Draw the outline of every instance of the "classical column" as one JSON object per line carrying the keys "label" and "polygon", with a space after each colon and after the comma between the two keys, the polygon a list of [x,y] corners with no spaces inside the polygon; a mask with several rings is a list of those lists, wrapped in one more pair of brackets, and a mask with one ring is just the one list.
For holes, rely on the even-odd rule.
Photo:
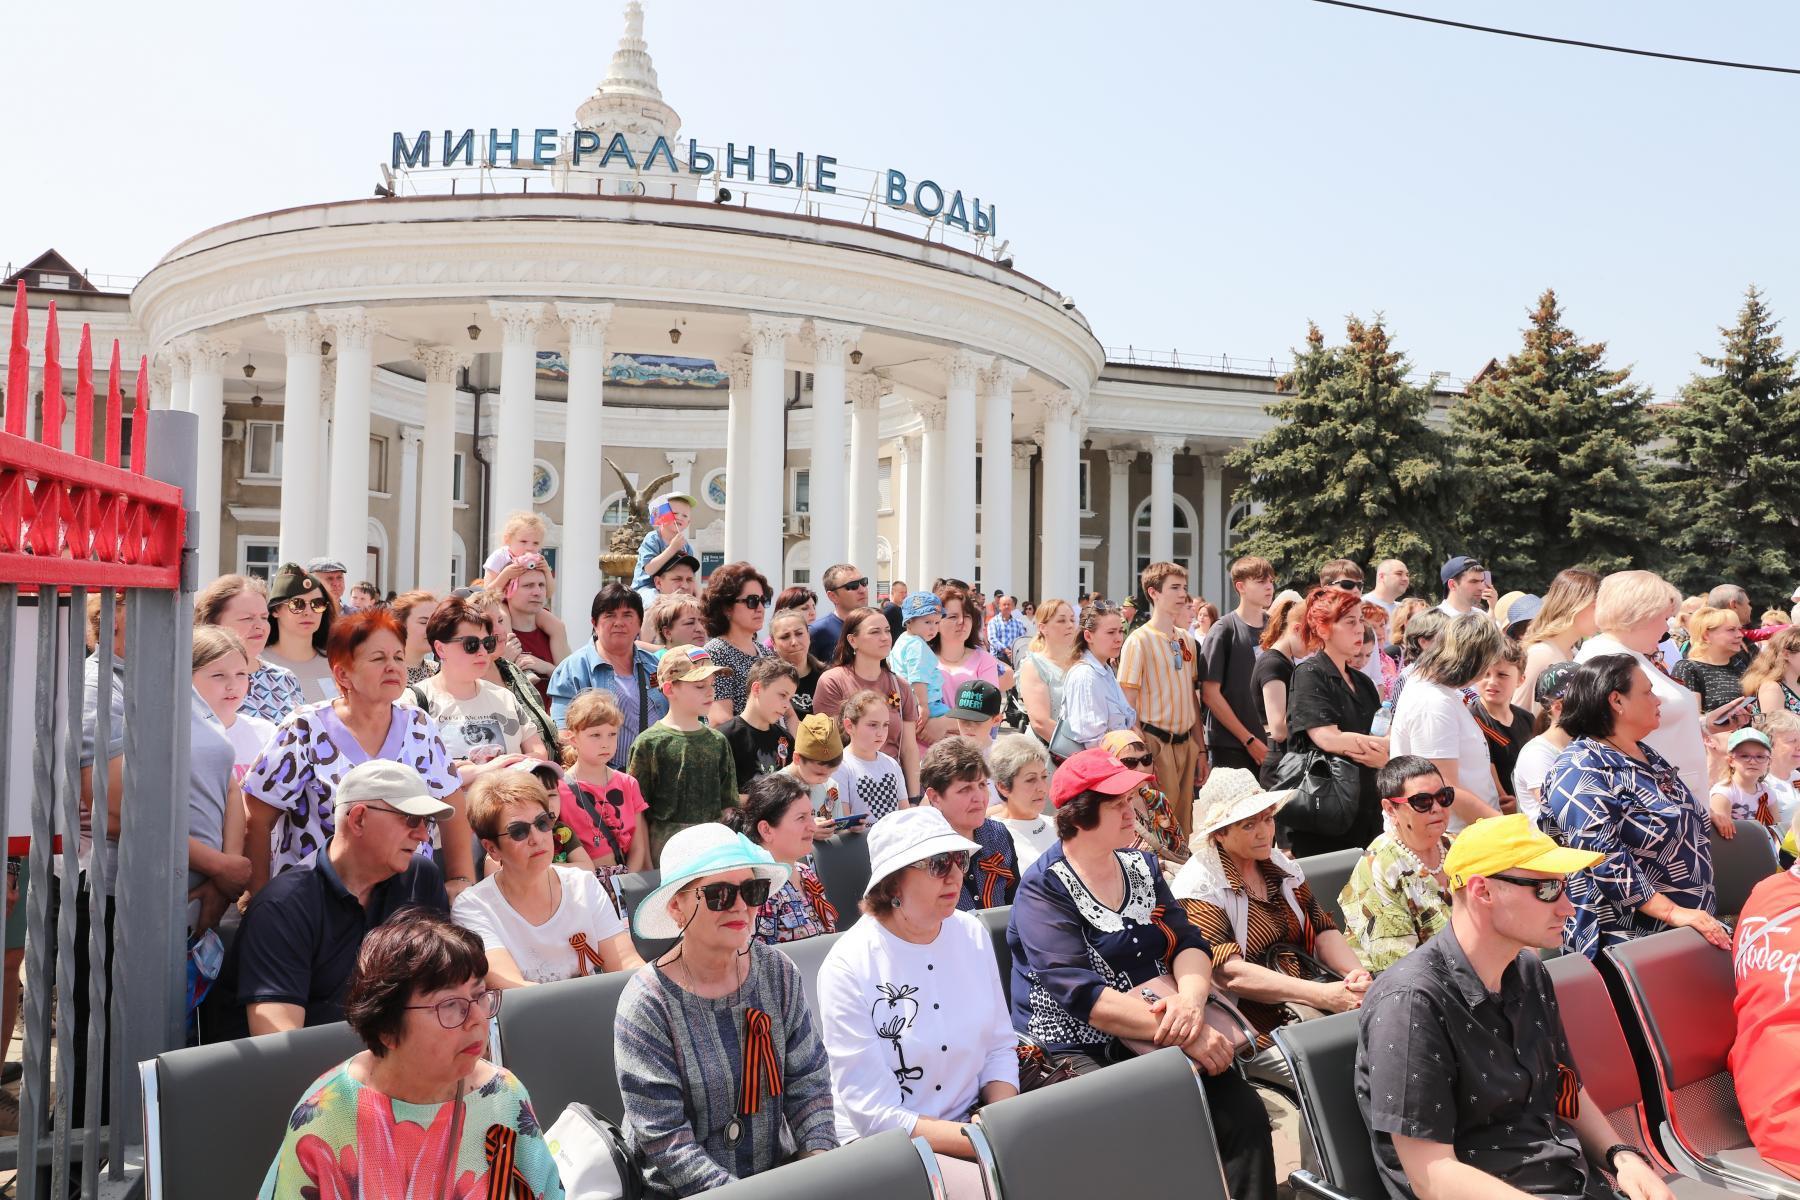
{"label": "classical column", "polygon": [[[849,466],[847,542],[830,554],[842,553],[843,559],[870,573],[871,580],[878,578],[877,548],[879,521],[879,418],[883,382],[871,374],[858,374],[849,380],[849,390],[852,401]],[[890,570],[894,570],[901,556],[896,546]],[[814,533],[815,551],[820,546],[815,516]],[[894,494],[895,480],[890,479],[890,495]],[[815,563],[821,570],[825,564],[821,560]],[[813,493],[818,496],[816,476]]]}
{"label": "classical column", "polygon": [[179,411],[187,411],[189,407],[190,366],[185,341],[170,344],[167,351],[170,373],[170,385],[168,394],[169,408]]}
{"label": "classical column", "polygon": [[[490,523],[495,536],[511,513],[532,510],[532,471],[535,454],[535,378],[538,335],[546,320],[545,304],[492,301],[489,309],[502,323],[499,406],[496,422],[496,449],[490,479]],[[478,552],[485,557],[488,547],[484,547]]]}
{"label": "classical column", "polygon": [[343,562],[353,579],[363,577],[367,558],[368,536],[369,431],[373,363],[372,344],[379,325],[361,306],[323,310],[318,315],[336,348],[337,374],[333,406],[325,553]]}
{"label": "classical column", "polygon": [[1132,570],[1134,537],[1130,497],[1130,472],[1140,452],[1130,448],[1117,448],[1106,451],[1109,468],[1109,479],[1107,497],[1109,526],[1107,535],[1108,555],[1104,594],[1120,599],[1135,592],[1136,583]]}
{"label": "classical column", "polygon": [[738,500],[750,500],[750,512],[744,534],[745,558],[771,579],[782,577],[784,562],[783,518],[786,498],[784,440],[786,361],[786,340],[800,331],[801,319],[753,313],[748,320],[748,337],[751,349],[750,386],[750,428],[747,435],[750,468],[755,480],[747,497],[740,495]]}
{"label": "classical column", "polygon": [[1002,587],[1016,595],[1021,587],[1014,572],[1013,497],[1012,465],[1013,385],[1026,374],[1026,367],[1001,358],[981,373],[983,400],[983,424],[981,433],[982,473],[983,484],[980,498],[980,554],[982,582],[987,590]]}
{"label": "classical column", "polygon": [[692,481],[692,468],[697,457],[694,451],[664,451],[664,457],[669,471],[674,473],[674,478],[669,485],[669,490],[683,494],[696,495]]}
{"label": "classical column", "polygon": [[1199,547],[1200,561],[1198,567],[1203,595],[1226,610],[1225,564],[1223,541],[1224,524],[1223,475],[1225,456],[1217,454],[1201,455],[1203,473]]}
{"label": "classical column", "polygon": [[159,353],[152,361],[150,372],[150,401],[152,410],[165,410],[170,408],[171,367],[167,354]]}
{"label": "classical column", "polygon": [[[869,464],[859,459],[853,467],[848,488],[845,475],[846,453],[845,407],[847,387],[845,362],[848,350],[864,332],[860,326],[812,321],[814,358],[810,470],[810,537],[812,569],[815,580],[844,554],[848,546],[848,514],[843,499],[859,482],[857,472],[868,473]],[[872,575],[876,570],[872,552],[867,561],[849,560]]]}
{"label": "classical column", "polygon": [[751,400],[751,357],[744,354],[733,354],[724,361],[729,379],[727,426],[725,539],[724,558],[727,562],[742,561],[748,554],[747,532],[751,515],[751,495],[756,485],[754,481],[755,471],[751,462],[750,431],[752,423]]}
{"label": "classical column", "polygon": [[321,380],[320,325],[311,313],[288,313],[264,318],[269,328],[283,337],[286,355],[282,421],[282,480],[278,561],[302,563],[323,551],[323,512],[317,482],[322,472],[324,453],[321,424]]}
{"label": "classical column", "polygon": [[1011,511],[1014,515],[1015,530],[1010,551],[1010,569],[1003,585],[1009,593],[1025,599],[1036,599],[1038,592],[1031,579],[1030,533],[1031,521],[1031,468],[1035,447],[1032,443],[1015,443],[1011,445],[1010,466]]}
{"label": "classical column", "polygon": [[977,386],[980,373],[993,363],[993,357],[963,349],[941,359],[946,375],[942,513],[943,530],[942,573],[971,583],[976,577],[976,542]]}
{"label": "classical column", "polygon": [[894,443],[893,474],[890,489],[891,501],[897,517],[897,544],[894,548],[895,561],[891,579],[899,579],[916,588],[919,571],[919,548],[921,537],[920,502],[918,476],[921,453],[917,438],[901,437]]}
{"label": "classical column", "polygon": [[198,560],[202,574],[209,579],[220,573],[221,543],[223,412],[224,368],[226,359],[238,351],[238,343],[208,336],[196,336],[184,340],[184,357],[188,367],[188,407],[198,418],[198,439],[196,459],[196,487],[192,507],[197,511],[199,521]]}
{"label": "classical column", "polygon": [[1080,526],[1078,486],[1080,445],[1079,428],[1079,398],[1072,391],[1062,390],[1044,396],[1042,496],[1043,529],[1042,552],[1043,575],[1042,598],[1060,598],[1075,602],[1079,579],[1079,542]]}
{"label": "classical column", "polygon": [[1149,554],[1152,562],[1169,561],[1173,555],[1173,457],[1185,444],[1185,438],[1160,434],[1151,440],[1151,501],[1150,505],[1151,531]]}
{"label": "classical column", "polygon": [[419,514],[417,541],[417,586],[442,596],[464,581],[452,579],[456,402],[455,382],[458,373],[471,362],[470,355],[443,346],[416,345],[410,356],[424,368],[426,379],[419,470]]}
{"label": "classical column", "polygon": [[953,573],[947,552],[946,489],[946,414],[944,401],[933,397],[916,401],[914,407],[922,423],[919,486],[919,541],[913,569],[919,579],[906,581],[916,590],[929,589],[936,579]]}
{"label": "classical column", "polygon": [[321,500],[314,518],[320,548],[308,551],[307,558],[323,552],[327,517],[324,498],[329,496],[331,475],[332,415],[335,404],[336,385],[338,374],[337,358],[322,358],[320,385],[320,407],[318,425],[318,443],[320,448],[318,468],[317,493]]}
{"label": "classical column", "polygon": [[417,585],[420,454],[422,430],[414,425],[400,428],[401,458],[399,505],[396,545],[389,575],[389,587],[398,592],[410,591]]}
{"label": "classical column", "polygon": [[592,601],[605,582],[598,562],[602,549],[602,518],[608,485],[603,459],[603,393],[607,359],[605,337],[615,310],[612,304],[557,303],[557,313],[567,330],[569,341],[567,404],[563,475],[563,525],[557,598],[559,614],[569,629],[578,634],[589,626]]}

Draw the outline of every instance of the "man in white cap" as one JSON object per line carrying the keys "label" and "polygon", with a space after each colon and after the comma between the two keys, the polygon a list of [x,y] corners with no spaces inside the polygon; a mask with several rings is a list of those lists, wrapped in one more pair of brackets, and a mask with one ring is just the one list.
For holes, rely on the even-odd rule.
{"label": "man in white cap", "polygon": [[434,797],[418,772],[406,764],[380,758],[359,765],[344,774],[334,798],[334,834],[310,865],[283,871],[254,896],[243,921],[225,976],[235,976],[237,999],[246,1006],[250,1034],[276,1032],[342,1020],[349,980],[364,936],[406,906],[419,905],[448,915],[449,902],[442,873],[432,858],[420,853],[436,823],[456,810]]}

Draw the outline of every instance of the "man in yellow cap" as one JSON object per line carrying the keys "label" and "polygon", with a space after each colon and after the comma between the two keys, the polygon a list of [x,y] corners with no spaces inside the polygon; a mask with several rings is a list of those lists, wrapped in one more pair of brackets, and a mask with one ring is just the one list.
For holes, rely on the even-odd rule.
{"label": "man in yellow cap", "polygon": [[1362,1004],[1355,1087],[1389,1196],[1397,1200],[1525,1195],[1569,1200],[1611,1194],[1596,1167],[1606,1167],[1628,1200],[1671,1200],[1672,1194],[1656,1168],[1616,1137],[1604,1114],[1581,1087],[1548,974],[1535,950],[1560,945],[1564,924],[1574,912],[1565,877],[1596,865],[1603,855],[1561,847],[1521,813],[1475,821],[1459,835],[1442,864],[1452,890],[1451,925],[1376,978]]}

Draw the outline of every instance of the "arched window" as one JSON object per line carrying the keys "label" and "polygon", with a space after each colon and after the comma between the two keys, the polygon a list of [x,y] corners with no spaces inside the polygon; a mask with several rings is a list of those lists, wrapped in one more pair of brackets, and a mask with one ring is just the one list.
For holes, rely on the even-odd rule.
{"label": "arched window", "polygon": [[626,524],[630,517],[630,513],[626,500],[626,493],[621,490],[608,497],[603,511],[602,524],[607,527],[616,527]]}
{"label": "arched window", "polygon": [[819,590],[812,581],[810,540],[803,540],[795,543],[788,549],[786,556],[783,586],[806,586]]}
{"label": "arched window", "polygon": [[1228,553],[1242,537],[1240,526],[1252,513],[1252,503],[1248,500],[1240,500],[1233,505],[1227,514],[1225,524],[1224,544]]}
{"label": "arched window", "polygon": [[[1177,494],[1173,496],[1173,514],[1172,561],[1186,565],[1191,580],[1197,580],[1196,569],[1199,551],[1198,538],[1198,519],[1194,509],[1186,499]],[[1147,496],[1136,508],[1133,520],[1133,558],[1132,577],[1134,581],[1150,563],[1151,529],[1150,500]]]}

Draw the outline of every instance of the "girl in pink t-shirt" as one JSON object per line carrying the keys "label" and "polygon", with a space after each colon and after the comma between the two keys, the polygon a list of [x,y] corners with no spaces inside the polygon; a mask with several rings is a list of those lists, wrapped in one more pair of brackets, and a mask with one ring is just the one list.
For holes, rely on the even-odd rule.
{"label": "girl in pink t-shirt", "polygon": [[619,866],[636,873],[650,869],[650,847],[643,817],[647,807],[635,778],[609,767],[624,720],[613,692],[605,688],[581,691],[569,704],[564,721],[563,753],[566,776],[561,788],[561,817],[575,832],[597,867]]}

